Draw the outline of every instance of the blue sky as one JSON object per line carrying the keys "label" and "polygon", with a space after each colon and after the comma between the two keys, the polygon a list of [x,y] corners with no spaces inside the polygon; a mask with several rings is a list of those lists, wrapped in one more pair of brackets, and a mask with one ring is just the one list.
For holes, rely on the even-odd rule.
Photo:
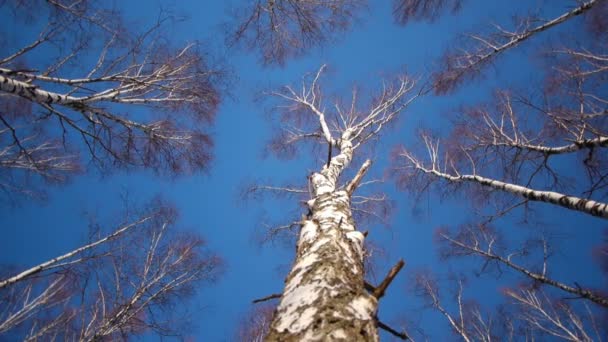
{"label": "blue sky", "polygon": [[[289,61],[283,68],[261,68],[252,52],[224,48],[220,26],[228,14],[226,1],[134,1],[118,4],[129,20],[144,23],[154,21],[160,5],[188,17],[186,21],[170,26],[174,42],[201,41],[233,71],[234,79],[210,130],[215,141],[214,160],[209,172],[168,180],[147,172],[116,173],[103,177],[91,172],[79,176],[66,186],[48,186],[49,200],[45,203],[24,201],[18,207],[0,207],[0,264],[32,265],[79,246],[87,237],[87,224],[84,213],[93,212],[103,218],[119,210],[119,196],[127,190],[132,200],[144,202],[157,193],[174,203],[180,212],[180,225],[200,232],[226,261],[226,272],[218,283],[202,289],[192,306],[198,316],[193,321],[200,325],[195,332],[196,341],[231,341],[239,319],[251,308],[250,300],[282,291],[283,281],[293,257],[293,248],[279,244],[258,246],[253,236],[264,216],[289,222],[294,218],[282,213],[298,213],[297,200],[242,201],[238,196],[243,184],[258,179],[303,184],[311,168],[320,166],[314,155],[301,154],[297,160],[283,161],[263,157],[264,144],[274,134],[266,110],[269,103],[253,101],[261,88],[298,83],[302,76],[326,62],[332,71],[326,82],[329,91],[347,95],[354,84],[362,84],[365,91],[380,86],[380,76],[403,69],[423,79],[441,53],[459,33],[477,29],[491,22],[509,23],[513,14],[540,9],[548,16],[565,12],[568,1],[465,1],[462,12],[454,16],[448,14],[435,23],[412,23],[402,28],[393,22],[389,0],[373,1],[355,28],[324,47],[311,49],[307,56]],[[422,267],[443,276],[475,262],[449,263],[438,259],[432,235],[436,227],[464,222],[472,215],[471,203],[460,197],[441,199],[434,194],[424,195],[417,203],[407,194],[398,191],[389,178],[379,189],[386,192],[396,203],[389,227],[376,223],[361,230],[370,230],[370,240],[386,249],[376,274],[382,275],[401,257],[407,264],[380,303],[380,319],[397,326],[405,319],[417,322],[437,341],[451,334],[447,323],[434,313],[419,310],[423,306],[410,290],[412,271]],[[372,175],[381,177],[387,171],[390,152],[396,144],[412,144],[419,127],[430,127],[440,131],[446,129],[450,114],[460,106],[486,100],[497,86],[522,86],[537,79],[537,53],[531,43],[502,57],[483,80],[462,88],[452,96],[442,97],[428,96],[419,100],[404,113],[394,129],[385,134],[376,148]],[[545,226],[560,234],[555,255],[553,275],[564,280],[575,279],[597,286],[602,280],[595,265],[589,263],[592,248],[599,240],[604,224],[598,219],[537,204]],[[500,289],[514,282],[514,278],[507,273],[502,277],[471,278],[465,292],[487,307],[500,302]],[[517,218],[499,224],[516,240],[535,228],[521,227]],[[419,210],[414,216],[414,204]]]}

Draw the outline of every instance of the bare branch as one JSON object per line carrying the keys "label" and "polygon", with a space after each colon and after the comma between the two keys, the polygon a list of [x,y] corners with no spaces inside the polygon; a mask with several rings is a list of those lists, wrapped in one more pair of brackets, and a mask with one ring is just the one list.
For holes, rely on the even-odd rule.
{"label": "bare branch", "polygon": [[523,289],[513,290],[509,289],[505,291],[505,295],[514,300],[521,308],[521,319],[529,324],[536,329],[550,336],[556,337],[571,341],[594,341],[587,332],[588,328],[581,317],[575,313],[569,306],[563,303],[553,301],[540,291],[522,288]]}
{"label": "bare branch", "polygon": [[[341,139],[351,140],[355,150],[377,135],[381,130],[395,119],[412,102],[421,94],[415,94],[409,98],[405,96],[415,87],[415,81],[405,76],[399,77],[393,82],[385,84],[381,92],[375,97],[369,109],[363,110],[355,108],[357,101],[357,92],[353,92],[352,98],[349,102],[351,106],[348,110],[343,109],[338,102],[334,105],[335,111],[333,116],[341,118],[342,125],[331,129],[327,119],[332,113],[326,112],[319,82],[322,74],[326,67],[323,64],[314,76],[305,78],[301,87],[301,91],[296,92],[292,86],[285,86],[279,91],[269,93],[285,104],[276,107],[286,119],[294,124],[285,128],[289,132],[297,131],[302,132],[309,132],[313,129],[318,129],[317,134],[321,134],[325,139],[326,143],[331,144],[335,148],[340,148]],[[283,138],[291,137],[285,144],[300,140],[303,135],[290,133]],[[305,124],[313,119],[317,126]]]}
{"label": "bare branch", "polygon": [[40,294],[35,294],[37,290],[33,284],[29,284],[20,289],[14,288],[9,291],[16,292],[15,297],[12,301],[3,303],[4,308],[0,317],[0,334],[3,334],[12,329],[18,326],[43,310],[47,308],[59,305],[67,300],[66,291],[69,285],[69,281],[67,276],[57,276],[50,280],[48,285],[41,290]]}
{"label": "bare branch", "polygon": [[265,305],[257,305],[251,310],[240,320],[237,333],[236,334],[235,340],[253,342],[263,342],[264,338],[267,334],[269,330],[275,308],[275,305]]}
{"label": "bare branch", "polygon": [[[177,49],[162,42],[162,25],[169,19],[162,16],[149,30],[139,33],[124,25],[121,14],[96,3],[80,1],[50,1],[40,5],[52,8],[48,17],[37,13],[45,10],[20,2],[7,5],[13,7],[18,24],[25,12],[44,27],[37,40],[23,47],[9,48],[15,52],[7,56],[0,56],[0,93],[9,105],[9,111],[2,113],[3,126],[13,130],[13,141],[4,138],[0,150],[0,168],[19,168],[20,173],[37,174],[47,180],[53,177],[63,180],[79,169],[83,162],[70,148],[82,145],[95,165],[106,171],[119,167],[144,167],[172,175],[199,171],[209,164],[211,140],[203,131],[202,126],[211,123],[219,103],[219,88],[222,82],[222,72],[209,66],[205,57],[193,43]],[[140,106],[148,109],[135,115],[133,111],[122,113],[124,106]],[[43,115],[36,119],[29,117],[36,107],[43,108]],[[149,110],[159,111],[165,114],[165,119],[151,116]],[[90,60],[92,55],[94,59],[93,65],[88,67],[82,60]],[[34,107],[10,104],[26,102]],[[35,57],[37,53],[44,53],[44,58]],[[66,151],[60,150],[59,140]]]}
{"label": "bare branch", "polygon": [[[223,262],[215,255],[208,252],[202,239],[196,235],[174,231],[170,228],[175,218],[175,212],[161,203],[154,203],[153,215],[146,215],[131,225],[127,225],[103,238],[25,272],[2,288],[3,293],[0,314],[0,333],[7,333],[14,337],[22,331],[26,333],[26,339],[51,339],[91,341],[101,339],[122,339],[142,333],[179,334],[184,322],[184,317],[178,317],[181,311],[177,301],[192,295],[199,283],[214,281],[221,272]],[[75,255],[91,254],[79,260],[69,259]],[[129,229],[137,224],[145,227],[137,230]],[[17,331],[17,326],[26,328]]]}
{"label": "bare branch", "polygon": [[[464,315],[462,311],[462,307],[460,307],[459,315],[460,319],[454,318],[444,307],[441,303],[436,282],[427,275],[421,274],[416,275],[416,287],[421,293],[421,294],[429,299],[432,306],[440,312],[448,321],[452,327],[460,336],[465,341],[470,342],[471,338],[468,334],[463,323]],[[459,286],[458,299],[461,295],[462,287]]]}
{"label": "bare branch", "polygon": [[379,320],[377,320],[378,327],[388,332],[394,336],[399,338],[403,340],[407,340],[409,339],[408,335],[404,332],[400,332],[392,328],[386,324]]}
{"label": "bare branch", "polygon": [[276,299],[281,297],[282,295],[282,293],[277,293],[279,294],[274,294],[268,295],[268,296],[253,300],[252,303],[255,304],[267,301],[272,299]]}
{"label": "bare branch", "polygon": [[346,190],[348,194],[352,196],[353,192],[356,190],[360,183],[362,179],[365,175],[372,163],[370,159],[367,159],[362,165],[361,167],[355,176],[351,181],[346,187]]}
{"label": "bare branch", "polygon": [[386,290],[396,276],[404,265],[405,264],[403,260],[399,260],[399,262],[394,266],[391,269],[383,281],[374,289],[373,294],[377,299],[379,299],[384,296],[384,294]]}

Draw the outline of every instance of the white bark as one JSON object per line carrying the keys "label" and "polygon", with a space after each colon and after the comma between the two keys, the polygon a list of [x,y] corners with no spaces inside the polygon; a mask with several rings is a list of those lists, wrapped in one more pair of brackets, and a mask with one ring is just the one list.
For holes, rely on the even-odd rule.
{"label": "white bark", "polygon": [[349,139],[351,132],[346,130],[339,141],[340,154],[332,158],[329,166],[325,166],[321,172],[315,173],[310,178],[314,197],[309,203],[312,215],[303,221],[297,248],[297,253],[294,265],[286,280],[285,289],[266,340],[271,341],[319,341],[324,340],[347,341],[378,341],[378,336],[375,319],[378,301],[364,289],[363,247],[364,234],[355,230],[350,208],[350,196],[348,192],[337,188],[337,181],[340,174],[352,159],[352,143]]}
{"label": "white bark", "polygon": [[41,104],[54,104],[54,103],[67,106],[82,102],[83,99],[67,95],[65,95],[43,90],[31,84],[7,77],[0,74],[0,89],[4,92],[13,94]]}
{"label": "white bark", "polygon": [[564,154],[578,151],[585,148],[605,147],[608,146],[608,137],[598,137],[591,139],[582,139],[570,144],[558,146],[550,146],[538,145],[523,143],[501,142],[492,143],[491,146],[505,146],[518,148],[543,153],[548,155],[559,154]]}
{"label": "white bark", "polygon": [[[149,126],[120,117],[91,106],[91,104],[98,102],[144,103],[151,102],[161,102],[165,99],[126,98],[120,98],[119,95],[129,91],[118,89],[109,89],[89,96],[81,97],[77,97],[44,90],[34,85],[7,77],[0,74],[0,90],[26,99],[37,103],[48,109],[48,105],[56,104],[65,106],[77,111],[88,111],[104,117],[128,127],[136,127],[144,130],[148,130],[152,129],[152,125]],[[88,117],[89,120],[95,121],[95,119]]]}
{"label": "white bark", "polygon": [[604,218],[608,218],[608,204],[587,199],[585,199],[552,191],[547,191],[537,190],[518,185],[474,175],[463,175],[450,178],[450,180],[476,182],[482,185],[523,197],[530,200],[549,203],[561,206],[569,209],[583,212],[594,216],[598,216]]}
{"label": "white bark", "polygon": [[324,67],[323,65],[309,83],[305,82],[299,92],[289,86],[271,94],[289,103],[279,108],[287,113],[314,116],[319,122],[303,124],[295,122],[293,126],[288,126],[290,131],[298,131],[299,138],[312,137],[320,138],[329,146],[339,150],[319,172],[315,172],[309,177],[310,199],[307,203],[309,207],[309,215],[301,219],[301,227],[294,264],[287,278],[281,300],[273,319],[266,341],[375,341],[379,339],[377,329],[377,297],[367,291],[364,280],[363,251],[364,234],[356,230],[351,210],[352,196],[372,162],[366,161],[350,183],[339,185],[339,177],[352,161],[354,151],[361,145],[377,135],[383,127],[394,119],[417,95],[405,100],[405,96],[414,86],[414,82],[404,76],[384,86],[380,94],[374,97],[368,110],[355,109],[357,95],[354,91],[350,108],[344,109],[338,104],[334,105],[337,120],[328,124],[324,110],[325,106],[318,82]]}

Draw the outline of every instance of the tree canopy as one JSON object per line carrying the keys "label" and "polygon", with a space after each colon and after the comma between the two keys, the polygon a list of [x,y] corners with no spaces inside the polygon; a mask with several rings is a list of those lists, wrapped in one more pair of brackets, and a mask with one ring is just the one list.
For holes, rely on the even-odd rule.
{"label": "tree canopy", "polygon": [[604,341],[606,332],[608,257],[605,223],[608,216],[606,148],[608,144],[608,2],[604,0],[568,0],[512,3],[469,0],[340,0],[269,0],[216,2],[172,2],[113,4],[97,1],[0,1],[0,47],[0,228],[0,339],[49,340],[147,339],[218,340],[342,339],[483,340],[561,339],[579,341]]}

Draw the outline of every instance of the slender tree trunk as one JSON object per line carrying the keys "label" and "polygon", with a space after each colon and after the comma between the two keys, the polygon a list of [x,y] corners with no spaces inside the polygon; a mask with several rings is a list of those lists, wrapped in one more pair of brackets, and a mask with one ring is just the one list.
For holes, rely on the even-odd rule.
{"label": "slender tree trunk", "polygon": [[483,62],[504,51],[517,45],[537,33],[539,33],[564,22],[573,17],[579,15],[592,8],[600,0],[590,0],[590,1],[583,3],[578,7],[538,26],[531,28],[519,33],[514,34],[508,42],[499,46],[494,46],[491,52],[481,57],[477,63]]}
{"label": "slender tree trunk", "polygon": [[552,191],[547,191],[537,190],[514,184],[503,182],[474,175],[466,175],[459,177],[464,180],[478,183],[485,186],[504,191],[521,196],[529,200],[549,203],[570,209],[583,212],[587,214],[604,218],[608,218],[608,205],[604,203],[568,195]]}
{"label": "slender tree trunk", "polygon": [[83,101],[85,99],[43,90],[31,84],[0,75],[0,89],[2,92],[11,93],[37,103],[46,104],[57,104],[70,106]]}
{"label": "slender tree trunk", "polygon": [[450,174],[441,172],[435,169],[429,169],[425,168],[417,161],[410,159],[418,170],[428,174],[432,174],[451,182],[468,182],[480,184],[480,185],[498,190],[504,191],[511,194],[523,197],[529,200],[548,203],[606,219],[608,219],[608,203],[605,203],[551,191],[538,190],[518,185],[476,175],[463,174],[455,176]]}
{"label": "slender tree trunk", "polygon": [[322,171],[311,175],[310,180],[313,198],[309,202],[310,214],[303,218],[294,265],[286,280],[286,284],[281,301],[276,311],[266,341],[378,341],[376,322],[377,300],[364,289],[363,246],[364,235],[356,230],[351,212],[349,191],[337,186],[339,176],[352,159],[353,148],[350,139],[352,132],[346,129],[339,140],[331,140],[332,145],[340,149],[340,154],[332,158]]}
{"label": "slender tree trunk", "polygon": [[[85,251],[115,238],[131,228],[143,223],[152,217],[148,216],[141,219],[136,222],[126,225],[107,236],[96,241],[54,258],[35,266],[5,280],[0,281],[0,289],[25,279],[31,276],[52,268],[57,267],[59,263],[63,261],[79,254]],[[76,263],[82,261],[82,259],[70,261],[65,263],[69,264]],[[65,265],[64,263],[59,265]]]}

